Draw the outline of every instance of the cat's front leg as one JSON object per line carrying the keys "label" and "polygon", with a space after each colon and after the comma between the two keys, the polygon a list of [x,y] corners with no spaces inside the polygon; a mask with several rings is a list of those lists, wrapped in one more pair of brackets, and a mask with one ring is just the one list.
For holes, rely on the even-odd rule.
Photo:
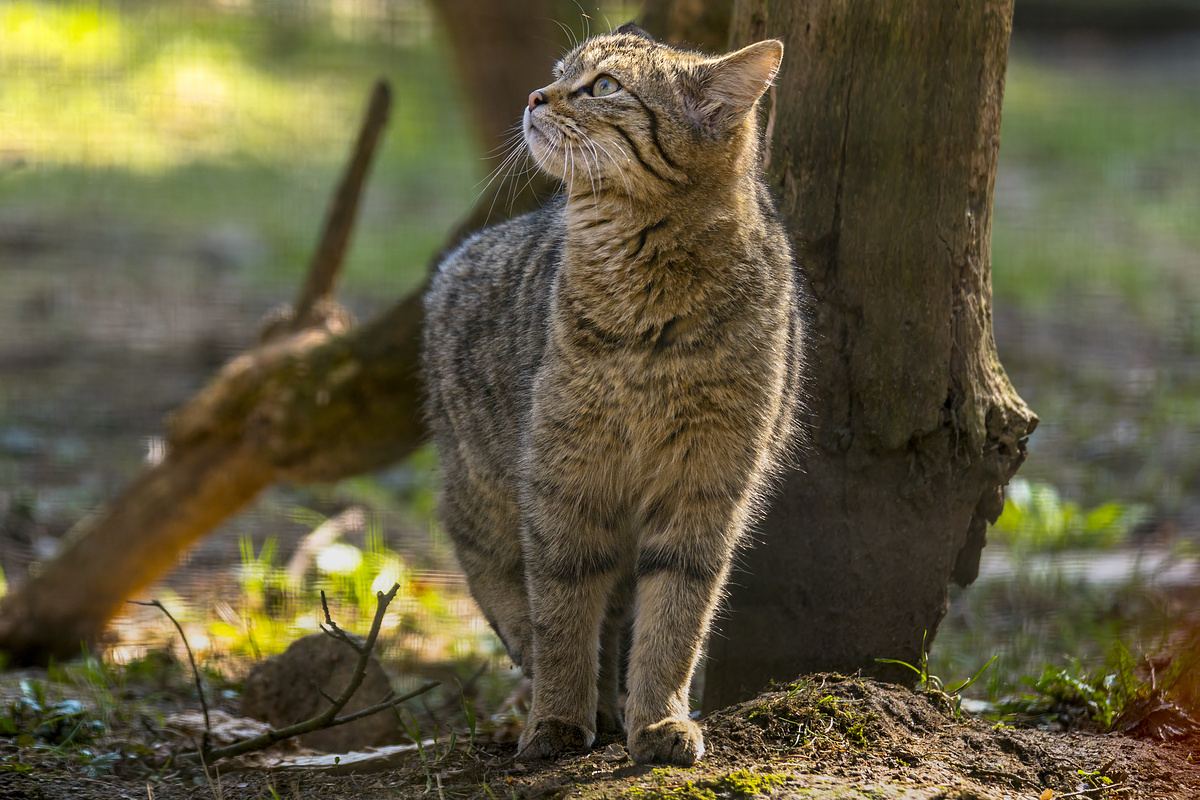
{"label": "cat's front leg", "polygon": [[689,766],[705,753],[701,728],[689,716],[689,692],[691,680],[728,571],[732,551],[746,516],[726,494],[705,490],[693,493],[673,510],[667,500],[654,501],[644,515],[649,518],[639,545],[636,568],[637,601],[629,675],[629,695],[626,707],[629,752],[636,763],[661,762]]}
{"label": "cat's front leg", "polygon": [[595,513],[597,501],[578,487],[570,487],[559,477],[547,475],[532,480],[525,501],[529,510],[523,534],[532,625],[535,668],[530,716],[520,738],[518,758],[525,760],[553,758],[565,752],[589,748],[596,735],[600,636],[610,593],[625,560],[615,548],[614,532],[606,522],[612,515]]}

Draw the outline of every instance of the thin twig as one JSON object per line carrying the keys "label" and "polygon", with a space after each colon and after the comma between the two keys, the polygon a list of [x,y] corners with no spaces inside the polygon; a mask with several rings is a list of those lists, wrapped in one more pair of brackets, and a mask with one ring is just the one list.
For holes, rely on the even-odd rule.
{"label": "thin twig", "polygon": [[388,593],[377,592],[377,607],[370,631],[364,642],[360,645],[339,628],[332,620],[323,594],[322,601],[328,627],[323,629],[327,634],[348,644],[358,652],[359,656],[350,680],[345,688],[322,712],[307,720],[280,729],[270,730],[264,733],[224,747],[183,754],[179,757],[212,762],[266,748],[280,741],[310,732],[348,723],[392,707],[425,693],[440,684],[432,681],[403,696],[384,701],[362,710],[342,716],[337,716],[355,693],[361,684],[381,628],[387,607],[397,594],[400,586],[397,582]]}
{"label": "thin twig", "polygon": [[1090,796],[1096,796],[1100,793],[1108,791],[1117,792],[1124,792],[1130,788],[1124,783],[1115,783],[1105,786],[1099,786],[1068,793],[1054,795],[1055,800],[1062,798]]}
{"label": "thin twig", "polygon": [[324,590],[320,590],[321,604],[325,621],[320,627],[322,631],[333,638],[346,644],[352,648],[361,655],[364,647],[343,632],[332,618],[328,606]]}
{"label": "thin twig", "polygon": [[183,629],[179,623],[160,601],[155,599],[149,602],[127,601],[133,604],[150,607],[155,607],[162,611],[175,626],[180,635],[186,650],[189,660],[203,713],[205,725],[205,730],[202,737],[201,750],[207,750],[208,741],[211,731],[209,712],[201,679],[194,657],[193,652]]}
{"label": "thin twig", "polygon": [[[415,690],[404,695],[350,714],[325,721],[321,720],[322,714],[310,719],[284,728],[271,730],[258,735],[224,747],[211,749],[207,754],[207,758],[212,761],[233,757],[267,748],[281,741],[318,730],[323,730],[352,722],[395,706],[414,698],[440,685],[438,682],[429,682]],[[197,752],[182,753],[179,758],[194,759],[201,755]]]}

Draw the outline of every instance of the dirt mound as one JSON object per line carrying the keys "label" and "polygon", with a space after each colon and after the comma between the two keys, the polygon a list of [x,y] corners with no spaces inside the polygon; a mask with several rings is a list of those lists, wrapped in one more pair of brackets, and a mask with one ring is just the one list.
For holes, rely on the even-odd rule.
{"label": "dirt mound", "polygon": [[1200,741],[1164,744],[1118,736],[1083,733],[1054,733],[985,722],[957,713],[946,695],[916,692],[903,687],[832,675],[821,675],[803,679],[790,686],[712,715],[706,726],[711,762],[731,765],[768,761],[806,775],[832,774],[862,784],[903,784],[965,788],[984,796],[1040,796],[1047,788],[1057,795],[1103,786],[1115,797],[1120,786],[1132,787],[1140,798],[1200,798]]}

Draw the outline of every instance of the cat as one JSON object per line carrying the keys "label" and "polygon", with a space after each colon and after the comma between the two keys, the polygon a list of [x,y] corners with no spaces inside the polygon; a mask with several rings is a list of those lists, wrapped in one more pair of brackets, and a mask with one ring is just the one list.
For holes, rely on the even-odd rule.
{"label": "cat", "polygon": [[477,602],[514,661],[533,679],[532,707],[519,741],[518,759],[543,759],[590,747],[598,733],[619,734],[623,632],[633,618],[627,670],[626,743],[633,761],[689,765],[704,753],[702,732],[689,715],[689,685],[740,539],[760,506],[793,438],[802,356],[801,291],[790,245],[762,176],[756,105],[779,69],[784,46],[777,40],[763,41],[719,58],[673,49],[630,23],[580,43],[554,67],[554,82],[530,94],[523,119],[525,144],[538,167],[563,181],[562,193],[539,210],[477,233],[441,262],[426,298],[424,365],[430,423],[445,475],[440,514]]}

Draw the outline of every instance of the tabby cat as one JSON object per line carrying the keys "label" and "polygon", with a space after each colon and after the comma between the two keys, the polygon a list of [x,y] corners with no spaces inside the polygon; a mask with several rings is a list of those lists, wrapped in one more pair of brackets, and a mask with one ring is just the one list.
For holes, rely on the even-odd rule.
{"label": "tabby cat", "polygon": [[580,43],[555,66],[553,83],[530,94],[524,117],[524,139],[538,167],[563,181],[563,193],[544,208],[476,234],[445,259],[428,294],[424,358],[431,424],[446,478],[441,514],[476,599],[513,659],[533,680],[532,708],[518,747],[521,760],[548,758],[592,745],[596,734],[622,731],[618,702],[624,629],[633,617],[625,706],[628,750],[634,761],[691,764],[704,753],[701,730],[689,717],[688,688],[737,546],[791,440],[800,358],[799,289],[790,246],[761,175],[760,136],[754,107],[778,71],[783,49],[779,40],[763,41],[720,58],[673,49],[630,24]]}

